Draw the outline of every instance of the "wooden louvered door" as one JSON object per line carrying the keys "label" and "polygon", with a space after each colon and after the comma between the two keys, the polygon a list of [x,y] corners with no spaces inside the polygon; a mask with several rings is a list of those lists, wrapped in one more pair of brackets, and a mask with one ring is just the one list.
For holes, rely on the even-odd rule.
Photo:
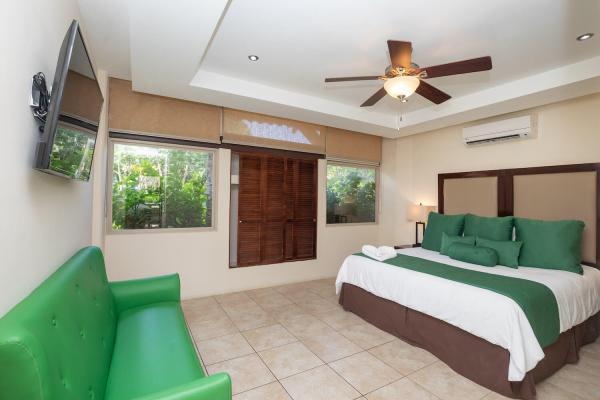
{"label": "wooden louvered door", "polygon": [[316,190],[317,181],[316,160],[295,160],[295,187],[293,225],[294,259],[303,259],[314,258],[316,255]]}
{"label": "wooden louvered door", "polygon": [[291,260],[295,259],[296,253],[294,239],[294,220],[295,196],[297,184],[297,161],[293,159],[286,159],[285,179],[286,201],[286,212],[285,235],[285,241],[284,256],[286,260]]}
{"label": "wooden louvered door", "polygon": [[269,154],[240,153],[238,224],[238,266],[245,266],[263,264],[270,264],[316,257],[316,199],[317,167],[316,160],[307,160]]}
{"label": "wooden louvered door", "polygon": [[239,195],[238,220],[238,249],[237,254],[238,258],[237,265],[242,266],[257,264],[261,262],[261,237],[263,206],[263,201],[261,193],[262,171],[262,156],[246,154],[240,154]]}
{"label": "wooden louvered door", "polygon": [[285,159],[282,157],[267,156],[263,158],[263,196],[264,202],[263,215],[262,244],[261,243],[262,250],[261,263],[278,263],[284,261],[284,236],[286,216],[285,189]]}

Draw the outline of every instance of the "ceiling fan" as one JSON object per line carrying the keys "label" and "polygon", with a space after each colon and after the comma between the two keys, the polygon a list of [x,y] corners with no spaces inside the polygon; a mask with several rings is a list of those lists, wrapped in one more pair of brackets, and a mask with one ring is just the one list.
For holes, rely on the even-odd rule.
{"label": "ceiling fan", "polygon": [[407,98],[415,92],[436,104],[443,103],[452,97],[424,81],[425,79],[489,70],[493,67],[490,56],[471,59],[422,68],[411,61],[412,50],[412,42],[389,40],[387,42],[391,61],[391,65],[386,68],[384,76],[366,76],[326,78],[324,82],[335,82],[369,80],[384,80],[384,86],[364,102],[360,107],[372,106],[387,94],[400,100],[405,103]]}

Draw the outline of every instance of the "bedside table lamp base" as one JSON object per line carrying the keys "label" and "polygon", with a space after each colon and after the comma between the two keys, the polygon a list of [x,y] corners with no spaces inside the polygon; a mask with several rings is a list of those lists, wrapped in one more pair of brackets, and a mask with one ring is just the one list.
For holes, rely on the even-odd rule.
{"label": "bedside table lamp base", "polygon": [[419,241],[419,225],[422,225],[423,229],[423,236],[424,236],[426,224],[424,221],[427,221],[429,213],[434,210],[435,206],[425,206],[421,203],[412,205],[408,208],[407,219],[410,221],[415,222],[415,242],[413,247],[419,247],[422,245]]}
{"label": "bedside table lamp base", "polygon": [[423,229],[422,228],[423,234],[424,237],[425,227],[425,222],[420,221],[416,221],[418,222],[415,222],[415,243],[414,247],[420,247],[421,245],[421,243],[419,241],[419,225],[422,225]]}

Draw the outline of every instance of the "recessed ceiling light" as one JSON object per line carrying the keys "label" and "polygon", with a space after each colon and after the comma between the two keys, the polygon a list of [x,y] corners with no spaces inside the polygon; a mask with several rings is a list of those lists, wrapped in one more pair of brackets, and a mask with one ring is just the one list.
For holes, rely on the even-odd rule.
{"label": "recessed ceiling light", "polygon": [[594,33],[586,33],[577,37],[577,40],[580,41],[584,41],[588,39],[589,39],[594,36]]}
{"label": "recessed ceiling light", "polygon": [[260,58],[256,55],[249,55],[248,58],[250,61],[258,61],[259,59]]}

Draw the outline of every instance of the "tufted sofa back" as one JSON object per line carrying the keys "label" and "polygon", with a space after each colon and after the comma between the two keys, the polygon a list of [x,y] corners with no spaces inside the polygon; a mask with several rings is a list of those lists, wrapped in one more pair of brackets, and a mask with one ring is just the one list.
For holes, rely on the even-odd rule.
{"label": "tufted sofa back", "polygon": [[87,247],[78,252],[5,316],[0,321],[0,399],[25,400],[103,400],[113,348],[116,326],[115,305],[107,280],[102,253],[97,247]]}

